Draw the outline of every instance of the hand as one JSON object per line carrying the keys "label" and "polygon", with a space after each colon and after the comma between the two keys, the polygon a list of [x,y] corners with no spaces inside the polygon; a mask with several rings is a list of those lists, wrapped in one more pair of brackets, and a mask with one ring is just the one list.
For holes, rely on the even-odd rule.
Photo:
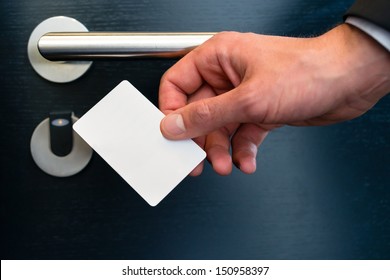
{"label": "hand", "polygon": [[[159,107],[167,116],[161,121],[161,131],[166,138],[175,139],[195,138],[196,142],[205,149],[208,158],[217,174],[226,175],[231,172],[233,162],[243,173],[253,173],[256,169],[256,156],[258,148],[270,130],[283,125],[325,125],[355,118],[367,111],[382,97],[390,91],[390,54],[367,35],[352,26],[344,24],[318,37],[312,38],[295,38],[268,36],[246,33],[225,32],[218,34],[188,54],[165,73],[161,80],[159,95]],[[199,175],[203,169],[202,164],[193,171],[191,175]]]}

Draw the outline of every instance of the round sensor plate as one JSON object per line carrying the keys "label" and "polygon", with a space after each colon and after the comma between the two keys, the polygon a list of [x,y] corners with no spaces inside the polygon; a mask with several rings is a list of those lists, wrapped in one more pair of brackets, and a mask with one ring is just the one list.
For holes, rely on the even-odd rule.
{"label": "round sensor plate", "polygon": [[47,80],[58,83],[66,83],[71,82],[79,78],[89,69],[92,64],[92,61],[77,61],[53,62],[46,59],[41,55],[38,49],[38,40],[45,34],[51,32],[87,32],[88,30],[86,27],[75,19],[63,16],[58,16],[47,19],[39,24],[34,30],[31,35],[28,44],[28,55],[31,65],[38,74]]}
{"label": "round sensor plate", "polygon": [[[46,173],[58,177],[66,177],[74,175],[84,169],[91,159],[93,152],[92,148],[75,132],[73,130],[73,147],[71,152],[67,155],[63,157],[56,156],[51,150],[50,141],[50,137],[49,118],[45,118],[36,128],[33,133],[30,143],[30,148],[32,157],[36,164]],[[73,123],[77,121],[78,117],[72,116]]]}

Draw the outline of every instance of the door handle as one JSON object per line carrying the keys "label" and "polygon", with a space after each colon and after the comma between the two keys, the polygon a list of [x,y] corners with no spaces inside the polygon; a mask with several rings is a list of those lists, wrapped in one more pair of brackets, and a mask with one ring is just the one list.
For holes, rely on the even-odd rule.
{"label": "door handle", "polygon": [[87,28],[78,21],[72,18],[61,16],[50,18],[42,22],[33,30],[28,43],[28,55],[31,65],[38,74],[49,81],[60,83],[65,83],[73,81],[82,76],[90,67],[93,60],[106,59],[157,58],[175,58],[183,56],[216,34],[211,32],[201,33],[196,32],[192,33],[143,33],[121,32],[89,32]]}
{"label": "door handle", "polygon": [[53,61],[84,60],[113,59],[122,59],[140,57],[171,58],[175,58],[183,56],[193,49],[212,37],[216,33],[141,33],[119,32],[54,32],[43,35],[38,42],[38,48],[42,56],[47,59]]}

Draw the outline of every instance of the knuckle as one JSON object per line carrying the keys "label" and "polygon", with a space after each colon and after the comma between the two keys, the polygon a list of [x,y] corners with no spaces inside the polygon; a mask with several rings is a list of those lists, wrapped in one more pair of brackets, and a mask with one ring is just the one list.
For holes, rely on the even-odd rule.
{"label": "knuckle", "polygon": [[268,109],[266,100],[264,100],[264,95],[259,92],[259,86],[254,83],[249,83],[242,86],[240,97],[237,102],[242,110],[243,118],[246,122],[257,123],[262,123],[265,119],[267,113],[266,113]]}
{"label": "knuckle", "polygon": [[213,41],[220,47],[226,47],[232,45],[232,44],[235,45],[236,40],[240,37],[240,33],[233,31],[222,31],[213,36],[212,41]]}
{"label": "knuckle", "polygon": [[213,117],[212,110],[212,109],[209,103],[204,100],[201,100],[197,102],[192,115],[192,122],[195,124],[204,124],[207,122],[212,120],[212,115]]}
{"label": "knuckle", "polygon": [[162,82],[165,81],[169,81],[173,78],[175,74],[175,71],[175,70],[171,68],[173,67],[170,68],[164,72],[164,73],[161,77],[160,81]]}
{"label": "knuckle", "polygon": [[160,79],[160,88],[164,86],[166,86],[167,82],[170,81],[171,77],[169,76],[171,76],[170,72],[172,71],[168,70],[162,75],[162,77]]}
{"label": "knuckle", "polygon": [[234,37],[240,34],[239,32],[233,31],[223,31],[218,33],[213,37],[220,39],[222,39]]}

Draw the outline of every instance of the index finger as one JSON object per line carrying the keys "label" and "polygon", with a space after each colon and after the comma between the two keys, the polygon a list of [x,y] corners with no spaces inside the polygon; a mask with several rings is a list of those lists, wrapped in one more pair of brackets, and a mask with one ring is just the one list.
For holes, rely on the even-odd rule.
{"label": "index finger", "polygon": [[165,114],[167,114],[188,104],[186,95],[191,94],[201,87],[203,83],[203,79],[195,63],[195,53],[192,51],[181,59],[166,72],[161,79],[159,90],[159,109]]}

